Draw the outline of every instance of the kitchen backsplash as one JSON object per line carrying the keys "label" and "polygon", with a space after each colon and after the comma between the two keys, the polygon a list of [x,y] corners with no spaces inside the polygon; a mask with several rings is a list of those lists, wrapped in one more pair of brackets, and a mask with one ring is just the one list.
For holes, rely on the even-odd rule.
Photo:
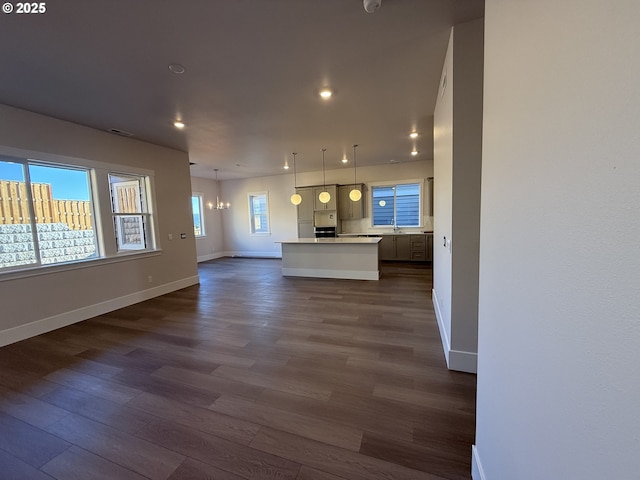
{"label": "kitchen backsplash", "polygon": [[[339,233],[393,233],[393,227],[371,227],[371,217],[355,220],[341,220],[341,229]],[[425,231],[433,231],[433,217],[423,216],[422,227],[402,227],[399,229],[403,232],[414,232],[419,233]]]}

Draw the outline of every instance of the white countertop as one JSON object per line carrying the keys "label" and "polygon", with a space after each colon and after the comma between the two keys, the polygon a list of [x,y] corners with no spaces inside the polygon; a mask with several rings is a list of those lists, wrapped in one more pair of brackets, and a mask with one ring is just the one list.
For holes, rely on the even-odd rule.
{"label": "white countertop", "polygon": [[336,238],[300,238],[289,240],[275,242],[275,243],[290,244],[376,244],[381,241],[381,237],[338,237]]}

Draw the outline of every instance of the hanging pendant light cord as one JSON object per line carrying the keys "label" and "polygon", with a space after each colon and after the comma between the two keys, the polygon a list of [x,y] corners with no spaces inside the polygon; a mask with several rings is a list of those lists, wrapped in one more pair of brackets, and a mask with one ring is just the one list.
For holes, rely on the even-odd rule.
{"label": "hanging pendant light cord", "polygon": [[294,188],[297,189],[297,185],[296,168],[296,158],[297,152],[294,152],[292,153],[293,157],[293,164],[294,182]]}
{"label": "hanging pendant light cord", "polygon": [[323,173],[323,185],[325,192],[326,190],[326,184],[325,165],[325,156],[326,148],[323,148],[322,151],[322,155]]}
{"label": "hanging pendant light cord", "polygon": [[355,144],[353,145],[353,149],[354,169],[354,190],[356,186],[357,176],[357,170],[356,153],[356,149],[358,146],[359,145]]}

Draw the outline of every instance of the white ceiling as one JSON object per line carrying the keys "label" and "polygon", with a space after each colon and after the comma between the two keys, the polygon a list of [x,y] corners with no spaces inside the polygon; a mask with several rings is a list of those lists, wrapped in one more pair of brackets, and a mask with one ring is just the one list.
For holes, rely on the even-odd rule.
{"label": "white ceiling", "polygon": [[[326,168],[337,167],[344,153],[352,157],[352,144],[358,143],[358,165],[432,159],[432,116],[450,27],[454,24],[483,16],[483,0],[384,0],[377,13],[367,14],[359,0],[59,0],[46,2],[46,14],[0,14],[0,58],[3,66],[0,81],[0,102],[104,130],[115,128],[133,133],[135,138],[190,152],[192,175],[213,178],[218,167],[220,179],[280,174],[285,160],[296,150],[298,172],[320,170],[322,163],[321,148],[326,147]],[[316,91],[328,84],[337,92],[330,101],[321,101]],[[423,134],[415,141],[419,156],[409,156],[414,143],[407,135],[414,127]],[[172,74],[167,67],[178,62],[187,68],[183,75]],[[188,126],[180,132],[171,124],[179,116]]]}

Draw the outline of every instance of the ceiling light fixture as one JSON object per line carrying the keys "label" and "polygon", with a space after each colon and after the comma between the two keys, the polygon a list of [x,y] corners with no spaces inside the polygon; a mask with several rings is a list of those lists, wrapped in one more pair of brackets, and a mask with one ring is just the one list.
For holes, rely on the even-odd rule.
{"label": "ceiling light fixture", "polygon": [[348,159],[346,155],[347,154],[344,154],[342,160],[340,161],[344,164],[347,164],[349,160]]}
{"label": "ceiling light fixture", "polygon": [[168,65],[168,68],[172,73],[177,74],[181,74],[185,73],[186,70],[184,66],[180,64],[175,63]]}
{"label": "ceiling light fixture", "polygon": [[417,156],[419,153],[420,152],[415,149],[411,151],[411,155],[413,156]]}
{"label": "ceiling light fixture", "polygon": [[288,162],[287,158],[285,156],[285,162],[283,167],[286,171],[287,170],[290,168]]}
{"label": "ceiling light fixture", "polygon": [[[216,196],[216,204],[215,208],[218,210],[222,210],[227,209],[231,206],[229,202],[225,203],[225,202],[219,200],[219,196],[217,194]],[[219,189],[218,170],[217,168],[214,169],[215,173],[216,180],[217,186],[218,191]]]}
{"label": "ceiling light fixture", "polygon": [[354,170],[354,182],[353,189],[349,193],[349,198],[354,202],[358,202],[361,198],[362,194],[361,190],[356,187],[357,170],[356,153],[357,144],[354,144],[353,147]]}
{"label": "ceiling light fixture", "polygon": [[323,88],[319,91],[319,95],[324,99],[328,99],[332,97],[333,93],[333,92],[330,88],[326,87],[324,88]]}
{"label": "ceiling light fixture", "polygon": [[297,153],[293,151],[292,156],[293,154],[293,163],[294,181],[294,185],[295,193],[291,195],[290,200],[292,204],[296,206],[301,204],[302,200],[302,196],[301,195],[297,193],[297,188],[296,165],[296,157]]}
{"label": "ceiling light fixture", "polygon": [[325,163],[325,156],[326,148],[322,148],[322,157],[323,179],[323,191],[319,194],[318,198],[321,203],[326,204],[331,200],[331,196],[329,192],[327,191],[326,186]]}
{"label": "ceiling light fixture", "polygon": [[181,121],[179,120],[175,120],[173,124],[177,129],[181,129],[180,130],[185,128],[185,124]]}
{"label": "ceiling light fixture", "polygon": [[419,135],[420,134],[416,131],[412,131],[409,135],[410,138],[413,139],[417,138]]}

